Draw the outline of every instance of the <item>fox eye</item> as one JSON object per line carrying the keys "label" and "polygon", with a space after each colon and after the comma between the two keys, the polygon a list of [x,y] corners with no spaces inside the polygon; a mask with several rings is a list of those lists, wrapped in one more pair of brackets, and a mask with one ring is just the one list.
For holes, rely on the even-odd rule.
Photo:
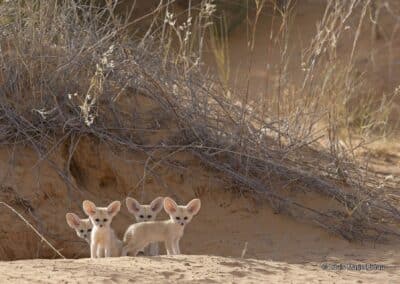
{"label": "fox eye", "polygon": [[102,220],[105,222],[107,222],[109,220],[106,218]]}
{"label": "fox eye", "polygon": [[97,218],[96,217],[95,221],[98,222],[101,220]]}
{"label": "fox eye", "polygon": [[151,215],[146,216],[149,218],[150,218],[153,216]]}
{"label": "fox eye", "polygon": [[93,229],[88,229],[87,232],[91,232],[92,230]]}
{"label": "fox eye", "polygon": [[177,220],[180,220],[180,217],[176,217]]}
{"label": "fox eye", "polygon": [[189,218],[186,216],[185,215],[184,220],[187,220]]}
{"label": "fox eye", "polygon": [[85,231],[82,229],[79,231],[82,233]]}
{"label": "fox eye", "polygon": [[144,218],[144,215],[141,215],[138,217],[143,218]]}

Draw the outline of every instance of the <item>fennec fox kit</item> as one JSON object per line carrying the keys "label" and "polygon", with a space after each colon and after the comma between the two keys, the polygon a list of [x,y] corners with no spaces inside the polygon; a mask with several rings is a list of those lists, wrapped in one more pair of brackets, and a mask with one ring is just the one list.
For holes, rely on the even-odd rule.
{"label": "fennec fox kit", "polygon": [[121,205],[120,201],[115,201],[111,203],[108,207],[97,207],[92,201],[85,200],[83,203],[83,208],[84,212],[88,215],[93,225],[93,228],[91,234],[91,242],[90,244],[91,258],[106,257],[116,257],[121,255],[122,243],[117,237],[114,231],[111,227],[111,222],[113,218],[120,210]]}
{"label": "fennec fox kit", "polygon": [[[158,197],[153,200],[149,205],[142,205],[135,199],[127,196],[126,201],[126,206],[129,212],[134,215],[137,223],[150,221],[154,221],[156,218],[158,213],[162,210],[163,206],[163,197]],[[151,243],[143,251],[144,255],[151,256],[159,255],[159,250],[158,243]]]}
{"label": "fennec fox kit", "polygon": [[75,230],[78,237],[84,239],[90,246],[90,238],[93,225],[92,224],[90,220],[91,219],[83,219],[79,218],[76,214],[72,213],[67,213],[66,215],[66,219],[67,223],[71,228]]}
{"label": "fennec fox kit", "polygon": [[152,221],[133,224],[126,230],[124,237],[124,246],[122,251],[122,255],[125,256],[130,253],[134,256],[150,243],[159,242],[164,242],[166,249],[168,255],[180,254],[179,242],[183,235],[185,226],[191,221],[192,217],[196,215],[199,212],[201,205],[200,199],[194,199],[185,206],[178,206],[173,199],[166,197],[164,200],[164,209],[170,217],[170,220],[160,221]]}

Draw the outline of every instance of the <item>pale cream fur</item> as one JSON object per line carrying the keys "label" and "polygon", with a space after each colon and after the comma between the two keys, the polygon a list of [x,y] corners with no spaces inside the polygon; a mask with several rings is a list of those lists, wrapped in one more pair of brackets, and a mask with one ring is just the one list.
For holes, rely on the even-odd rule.
{"label": "pale cream fur", "polygon": [[[143,205],[139,203],[136,199],[130,197],[126,197],[126,206],[129,212],[134,215],[137,223],[144,222],[152,221],[156,220],[158,213],[162,210],[163,206],[163,197],[158,197],[153,200],[149,205]],[[159,248],[158,243],[152,243],[147,246],[143,249],[143,254],[147,256],[154,256],[159,255]]]}
{"label": "pale cream fur", "polygon": [[178,206],[173,199],[166,197],[164,200],[164,209],[170,217],[170,220],[160,221],[152,221],[133,224],[126,230],[124,237],[124,246],[122,251],[122,255],[125,256],[129,253],[136,257],[138,252],[151,243],[158,242],[164,242],[166,249],[168,255],[180,254],[179,242],[184,233],[184,228],[199,211],[201,206],[201,202],[200,199],[194,199],[185,206]]}
{"label": "pale cream fur", "polygon": [[78,237],[84,239],[90,246],[91,233],[93,225],[92,224],[89,218],[83,219],[79,218],[76,214],[72,213],[67,213],[66,215],[66,219],[67,223],[71,228],[75,230]]}
{"label": "pale cream fur", "polygon": [[97,207],[93,202],[86,200],[83,203],[83,208],[84,212],[88,215],[93,225],[91,236],[91,258],[106,257],[116,257],[121,255],[122,246],[122,242],[119,240],[114,231],[111,227],[111,223],[113,218],[120,210],[121,205],[120,201],[115,201],[111,203],[108,207]]}

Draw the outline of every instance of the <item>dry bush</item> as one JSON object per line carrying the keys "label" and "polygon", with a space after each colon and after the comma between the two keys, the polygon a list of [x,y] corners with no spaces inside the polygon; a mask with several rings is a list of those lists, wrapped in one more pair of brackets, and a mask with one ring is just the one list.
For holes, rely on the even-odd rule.
{"label": "dry bush", "polygon": [[[150,162],[145,165],[149,169],[159,164],[167,167],[166,159],[157,159],[153,152],[160,150],[173,154],[182,151],[191,152],[211,168],[223,172],[230,181],[243,189],[263,197],[286,214],[316,223],[350,240],[374,239],[387,235],[400,236],[398,228],[400,213],[392,199],[381,192],[391,190],[390,185],[382,185],[377,177],[358,164],[349,151],[342,147],[338,138],[339,118],[343,117],[339,109],[325,107],[316,94],[329,97],[359,90],[357,82],[352,75],[352,69],[335,62],[319,60],[323,56],[333,56],[331,42],[344,26],[340,23],[353,7],[347,2],[334,1],[336,6],[328,7],[323,24],[332,29],[319,28],[319,33],[307,52],[305,60],[306,79],[296,92],[302,92],[302,96],[284,95],[289,79],[285,70],[286,48],[282,48],[282,68],[277,83],[274,101],[261,103],[260,107],[249,105],[246,92],[241,103],[237,103],[227,85],[205,71],[201,55],[213,22],[215,7],[212,1],[202,1],[185,12],[178,21],[171,5],[161,3],[148,17],[154,17],[149,29],[137,39],[126,32],[139,22],[130,22],[115,15],[113,5],[99,6],[79,4],[74,1],[38,1],[27,2],[11,1],[0,6],[7,21],[1,25],[0,90],[0,141],[2,145],[24,144],[35,149],[43,161],[60,144],[69,143],[71,157],[79,137],[84,135],[120,147],[145,154]],[[119,103],[122,96],[148,96],[163,108],[166,119],[179,129],[168,137],[154,144],[145,139],[147,131],[160,131],[160,126],[140,124],[136,109],[127,110]],[[274,189],[269,180],[277,177],[295,188],[303,188],[336,200],[341,210],[319,210],[300,203],[284,190]],[[56,169],[68,184],[70,176],[68,169]],[[329,137],[330,145],[324,149],[316,142],[324,137]],[[256,22],[264,6],[264,1],[257,1]],[[288,29],[287,14],[281,13],[283,30]],[[324,119],[329,123],[321,129],[316,126]],[[283,33],[280,40],[285,43],[287,34]]]}

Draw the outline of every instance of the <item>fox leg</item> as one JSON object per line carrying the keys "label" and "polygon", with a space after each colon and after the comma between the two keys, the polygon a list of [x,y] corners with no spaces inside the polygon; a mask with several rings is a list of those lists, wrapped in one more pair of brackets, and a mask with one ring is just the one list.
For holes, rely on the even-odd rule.
{"label": "fox leg", "polygon": [[159,255],[159,249],[157,241],[156,243],[152,243],[147,247],[149,252],[150,257],[151,256],[154,256]]}
{"label": "fox leg", "polygon": [[128,253],[131,253],[132,256],[137,256],[138,253],[142,250],[143,250],[146,244],[138,243],[137,242],[133,245],[129,245],[129,244],[123,247],[122,252],[122,256],[127,256]]}
{"label": "fox leg", "polygon": [[96,243],[94,242],[92,242],[90,247],[91,251],[91,258],[97,258],[97,250],[98,248]]}
{"label": "fox leg", "polygon": [[180,250],[179,243],[180,239],[178,237],[174,242],[174,251],[175,249],[174,253],[176,254],[180,254]]}
{"label": "fox leg", "polygon": [[171,240],[166,240],[165,242],[166,252],[167,250],[167,255],[174,255],[175,253],[174,246],[174,242]]}
{"label": "fox leg", "polygon": [[127,256],[129,251],[129,247],[127,246],[123,246],[121,254],[121,256]]}
{"label": "fox leg", "polygon": [[110,246],[109,244],[104,247],[105,257],[111,257],[112,255],[112,251]]}
{"label": "fox leg", "polygon": [[143,251],[146,245],[147,244],[140,243],[135,244],[132,248],[131,246],[130,252],[131,252],[133,256],[137,256],[137,254],[141,251]]}
{"label": "fox leg", "polygon": [[104,247],[99,245],[98,244],[96,253],[98,258],[103,258],[104,256]]}

